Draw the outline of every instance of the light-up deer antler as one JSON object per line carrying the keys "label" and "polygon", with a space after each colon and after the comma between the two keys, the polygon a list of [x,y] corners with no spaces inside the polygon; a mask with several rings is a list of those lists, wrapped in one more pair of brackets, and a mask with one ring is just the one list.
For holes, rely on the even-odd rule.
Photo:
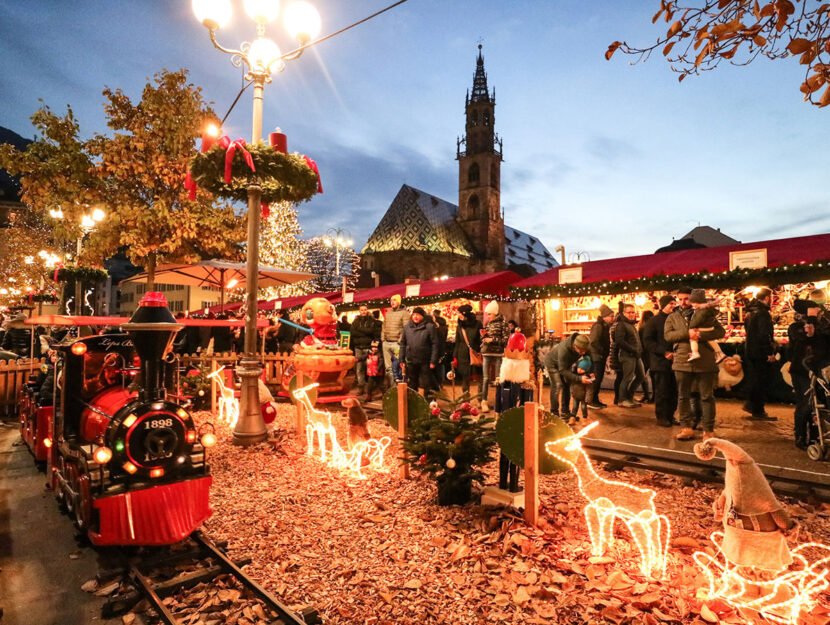
{"label": "light-up deer antler", "polygon": [[589,502],[584,509],[592,545],[592,554],[602,555],[612,543],[614,522],[618,518],[626,524],[640,552],[640,569],[645,576],[661,577],[665,574],[667,549],[670,536],[670,524],[665,516],[657,514],[653,502],[655,491],[638,487],[624,482],[606,479],[598,475],[581,444],[581,439],[600,422],[593,422],[577,433],[545,444],[546,452],[573,468],[577,475],[580,491]]}

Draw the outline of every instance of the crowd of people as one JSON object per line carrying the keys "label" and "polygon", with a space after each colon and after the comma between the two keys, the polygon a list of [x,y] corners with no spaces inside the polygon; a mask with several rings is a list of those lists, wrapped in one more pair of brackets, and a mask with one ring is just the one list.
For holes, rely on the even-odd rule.
{"label": "crowd of people", "polygon": [[[617,313],[604,304],[588,335],[573,333],[548,352],[544,363],[551,381],[550,400],[551,411],[572,423],[587,415],[587,408],[601,410],[608,407],[599,400],[599,391],[607,370],[615,373],[614,404],[626,408],[641,406],[633,396],[641,388],[644,402],[653,403],[657,425],[666,427],[681,426],[676,435],[677,440],[691,440],[700,429],[704,440],[713,437],[716,424],[716,405],[714,393],[720,363],[725,357],[718,343],[726,334],[717,318],[715,301],[708,299],[704,289],[681,288],[674,294],[666,294],[659,299],[656,312],[645,311],[639,320],[634,304],[622,304]],[[808,297],[794,301],[795,319],[788,329],[787,346],[775,342],[770,289],[761,288],[746,307],[744,363],[747,373],[748,398],[743,408],[751,421],[776,421],[766,411],[767,393],[777,367],[788,359],[795,396],[794,443],[804,450],[816,436],[810,417],[810,372],[817,374],[830,364],[830,314],[825,307],[825,291],[813,290]]]}

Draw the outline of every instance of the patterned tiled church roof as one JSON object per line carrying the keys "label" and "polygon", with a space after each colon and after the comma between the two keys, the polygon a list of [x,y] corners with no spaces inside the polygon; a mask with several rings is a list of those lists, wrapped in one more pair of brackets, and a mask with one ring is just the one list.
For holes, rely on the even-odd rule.
{"label": "patterned tiled church roof", "polygon": [[[407,250],[430,252],[446,252],[474,258],[475,252],[465,233],[456,220],[459,207],[437,197],[407,185],[403,185],[387,211],[361,251],[367,253]],[[507,266],[530,265],[538,273],[559,265],[539,239],[505,224],[505,261]]]}

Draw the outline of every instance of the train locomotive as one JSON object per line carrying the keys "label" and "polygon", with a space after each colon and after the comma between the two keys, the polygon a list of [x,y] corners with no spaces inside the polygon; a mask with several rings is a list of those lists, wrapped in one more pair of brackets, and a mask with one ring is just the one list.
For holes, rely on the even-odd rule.
{"label": "train locomotive", "polygon": [[199,433],[187,409],[168,398],[165,381],[176,362],[168,360],[175,334],[184,326],[176,323],[161,292],[148,292],[129,322],[121,326],[123,332],[82,338],[58,348],[54,413],[47,445],[51,488],[94,545],[172,545],[188,536],[211,515],[209,488],[212,480],[205,459],[205,448],[216,441],[212,432]]}

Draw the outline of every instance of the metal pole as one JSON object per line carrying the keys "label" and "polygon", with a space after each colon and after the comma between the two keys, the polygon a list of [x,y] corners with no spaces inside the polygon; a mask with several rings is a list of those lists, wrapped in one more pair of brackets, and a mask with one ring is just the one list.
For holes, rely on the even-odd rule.
{"label": "metal pole", "polygon": [[[248,188],[248,216],[247,249],[246,304],[244,353],[237,370],[241,380],[240,414],[233,433],[233,444],[247,446],[267,440],[267,430],[261,414],[258,398],[258,378],[261,372],[261,368],[257,353],[257,301],[259,250],[259,231],[261,187],[253,182]],[[252,137],[252,145],[261,142],[262,126],[263,91],[266,75],[262,74],[253,74],[254,88]]]}
{"label": "metal pole", "polygon": [[[82,306],[81,302],[82,296],[82,282],[78,273],[75,274],[75,298],[74,307],[76,315],[82,315]],[[80,268],[80,257],[82,246],[83,234],[77,238],[76,256],[75,263],[76,268]]]}

